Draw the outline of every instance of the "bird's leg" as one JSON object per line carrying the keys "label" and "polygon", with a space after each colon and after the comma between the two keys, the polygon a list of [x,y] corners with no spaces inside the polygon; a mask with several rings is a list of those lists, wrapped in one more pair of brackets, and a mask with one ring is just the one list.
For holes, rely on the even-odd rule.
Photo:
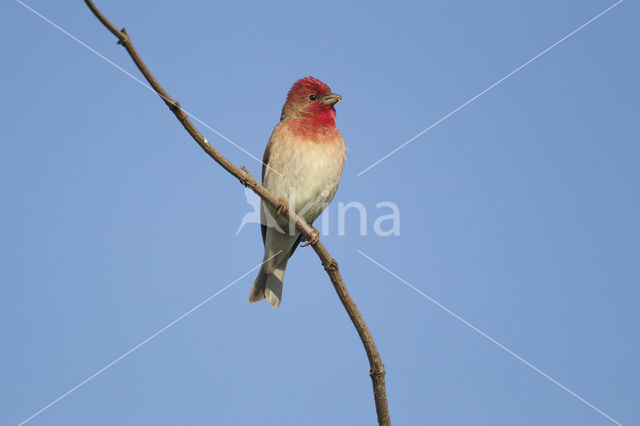
{"label": "bird's leg", "polygon": [[278,201],[275,212],[278,216],[287,214],[288,209],[288,205],[284,199],[280,198]]}
{"label": "bird's leg", "polygon": [[301,247],[305,247],[307,246],[316,244],[319,240],[319,231],[313,227],[311,225],[312,230],[312,234],[310,238],[303,244],[302,243]]}

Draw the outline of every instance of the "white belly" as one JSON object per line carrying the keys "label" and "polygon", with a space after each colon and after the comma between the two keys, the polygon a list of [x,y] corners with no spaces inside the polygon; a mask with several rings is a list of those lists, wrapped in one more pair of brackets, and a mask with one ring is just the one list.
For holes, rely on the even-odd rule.
{"label": "white belly", "polygon": [[263,184],[276,197],[285,199],[293,210],[308,222],[313,222],[322,212],[333,198],[337,190],[344,164],[346,146],[340,137],[339,143],[321,143],[305,140],[274,140],[271,149],[268,168],[266,169]]}

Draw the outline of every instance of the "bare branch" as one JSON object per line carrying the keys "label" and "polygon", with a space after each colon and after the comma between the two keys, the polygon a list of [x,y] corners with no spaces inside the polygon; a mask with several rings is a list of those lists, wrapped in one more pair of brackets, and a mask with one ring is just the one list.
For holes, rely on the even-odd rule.
{"label": "bare branch", "polygon": [[[246,168],[236,166],[219,153],[196,128],[182,109],[177,101],[172,98],[158,82],[137,52],[124,28],[119,30],[98,10],[91,0],[84,0],[92,12],[109,31],[118,38],[118,43],[126,49],[131,58],[145,78],[200,147],[215,161],[244,185],[252,190],[266,202],[274,207],[278,206],[279,200],[258,183]],[[320,259],[332,283],[364,346],[369,362],[378,421],[379,425],[391,425],[386,394],[385,377],[385,370],[373,338],[366,324],[348,291],[340,274],[337,261],[332,257],[320,240],[312,246]],[[292,211],[284,212],[300,231],[305,239],[311,238],[313,234],[313,228],[301,218]]]}

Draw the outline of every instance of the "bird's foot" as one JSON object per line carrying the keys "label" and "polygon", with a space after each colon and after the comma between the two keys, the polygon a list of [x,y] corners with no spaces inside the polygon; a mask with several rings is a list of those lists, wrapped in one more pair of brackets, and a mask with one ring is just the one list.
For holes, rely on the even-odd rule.
{"label": "bird's foot", "polygon": [[315,245],[319,240],[319,231],[311,226],[312,230],[312,234],[310,238],[303,244],[302,243],[301,247],[305,247],[311,245]]}
{"label": "bird's foot", "polygon": [[281,215],[285,215],[288,211],[288,205],[284,199],[280,198],[276,207],[275,213],[279,216]]}

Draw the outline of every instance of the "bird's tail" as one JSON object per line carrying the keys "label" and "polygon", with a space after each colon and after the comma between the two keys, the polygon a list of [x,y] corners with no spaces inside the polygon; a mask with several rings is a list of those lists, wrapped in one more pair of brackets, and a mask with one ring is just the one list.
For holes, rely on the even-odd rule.
{"label": "bird's tail", "polygon": [[265,265],[262,266],[249,294],[249,302],[254,303],[266,298],[270,305],[274,308],[278,308],[281,302],[282,295],[283,281],[288,258],[286,258],[274,269],[269,274],[265,270]]}

